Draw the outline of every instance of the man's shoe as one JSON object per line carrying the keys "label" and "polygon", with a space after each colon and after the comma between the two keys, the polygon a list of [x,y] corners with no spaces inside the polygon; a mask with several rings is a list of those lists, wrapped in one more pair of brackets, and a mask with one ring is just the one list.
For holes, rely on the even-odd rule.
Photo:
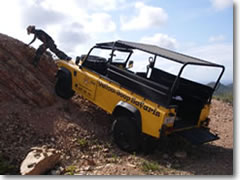
{"label": "man's shoe", "polygon": [[70,57],[67,57],[65,60],[69,61],[73,58]]}

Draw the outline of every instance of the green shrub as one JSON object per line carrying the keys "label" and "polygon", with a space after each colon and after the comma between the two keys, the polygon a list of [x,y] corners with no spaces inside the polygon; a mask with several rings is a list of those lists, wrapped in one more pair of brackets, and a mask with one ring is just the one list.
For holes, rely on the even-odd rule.
{"label": "green shrub", "polygon": [[87,140],[83,138],[79,138],[77,141],[77,142],[81,148],[84,148],[88,146],[88,141]]}
{"label": "green shrub", "polygon": [[149,161],[145,161],[142,163],[142,167],[143,171],[147,172],[150,171],[158,171],[160,169],[158,163]]}
{"label": "green shrub", "polygon": [[70,167],[69,165],[66,169],[66,173],[64,174],[69,175],[74,175],[76,168],[76,166],[72,165]]}
{"label": "green shrub", "polygon": [[217,99],[218,100],[232,104],[233,104],[233,94],[231,93],[223,93],[225,94],[221,94],[213,96],[213,98]]}
{"label": "green shrub", "polygon": [[12,165],[10,165],[0,154],[0,175],[9,174],[16,174],[16,167]]}

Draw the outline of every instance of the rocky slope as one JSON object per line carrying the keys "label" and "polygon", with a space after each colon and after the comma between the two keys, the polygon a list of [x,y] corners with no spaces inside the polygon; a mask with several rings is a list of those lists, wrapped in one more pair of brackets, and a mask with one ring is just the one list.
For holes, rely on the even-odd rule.
{"label": "rocky slope", "polygon": [[35,68],[31,63],[34,56],[35,49],[27,47],[22,42],[2,34],[0,34],[0,173],[5,174],[19,174],[19,167],[22,160],[24,159],[31,147],[43,145],[50,148],[56,148],[62,152],[61,161],[54,169],[46,174],[57,174],[112,175],[142,175],[149,174],[166,175],[170,174],[175,175],[208,174],[233,174],[233,109],[231,105],[219,101],[213,100],[211,114],[211,128],[220,135],[220,140],[197,147],[189,144],[182,139],[174,136],[164,139],[159,145],[158,149],[155,153],[150,155],[136,154],[129,154],[119,150],[112,141],[110,132],[111,126],[111,117],[94,105],[87,101],[76,95],[70,100],[64,100],[56,96],[54,92],[55,74],[57,69],[53,60],[49,54],[45,53],[39,64],[39,68]]}
{"label": "rocky slope", "polygon": [[[17,40],[2,34],[0,34],[0,110],[0,135],[1,139],[0,148],[0,154],[7,157],[13,164],[19,163],[20,157],[24,155],[27,148],[39,142],[38,136],[36,135],[37,131],[31,127],[35,123],[40,119],[39,115],[44,108],[50,107],[57,102],[52,88],[55,81],[54,74],[57,70],[52,58],[49,54],[45,54],[40,63],[39,68],[34,68],[31,63],[34,56],[35,50],[26,46],[25,44]],[[41,129],[42,127],[37,127]]]}

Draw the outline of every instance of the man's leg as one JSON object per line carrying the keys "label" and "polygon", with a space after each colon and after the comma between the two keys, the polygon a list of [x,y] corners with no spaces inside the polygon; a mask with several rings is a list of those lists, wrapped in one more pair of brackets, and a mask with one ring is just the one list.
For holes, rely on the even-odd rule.
{"label": "man's leg", "polygon": [[42,46],[41,44],[37,50],[36,49],[36,54],[32,63],[36,68],[37,66],[42,54],[44,53],[47,48],[48,47],[44,44],[42,44]]}
{"label": "man's leg", "polygon": [[60,59],[66,60],[70,60],[71,58],[66,55],[65,53],[58,49],[56,45],[54,43],[50,43],[52,44],[49,44],[49,48],[52,52],[56,54],[56,56]]}

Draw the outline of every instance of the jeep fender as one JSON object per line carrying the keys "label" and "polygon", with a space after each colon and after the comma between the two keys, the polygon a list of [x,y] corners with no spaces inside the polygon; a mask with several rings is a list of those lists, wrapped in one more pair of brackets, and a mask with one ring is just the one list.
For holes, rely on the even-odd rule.
{"label": "jeep fender", "polygon": [[72,90],[72,76],[71,72],[66,68],[62,67],[57,71],[56,78],[57,76],[57,81],[56,85],[57,84],[59,80],[62,83],[64,83],[65,89],[65,91],[68,91],[70,93]]}
{"label": "jeep fender", "polygon": [[122,101],[120,101],[115,107],[112,114],[115,117],[122,115],[126,115],[132,117],[132,120],[135,121],[136,125],[140,132],[141,132],[142,128],[141,117],[140,111],[137,108],[130,104]]}
{"label": "jeep fender", "polygon": [[71,73],[67,68],[63,67],[61,67],[57,72],[56,77],[64,76],[66,79],[72,83],[72,77]]}

